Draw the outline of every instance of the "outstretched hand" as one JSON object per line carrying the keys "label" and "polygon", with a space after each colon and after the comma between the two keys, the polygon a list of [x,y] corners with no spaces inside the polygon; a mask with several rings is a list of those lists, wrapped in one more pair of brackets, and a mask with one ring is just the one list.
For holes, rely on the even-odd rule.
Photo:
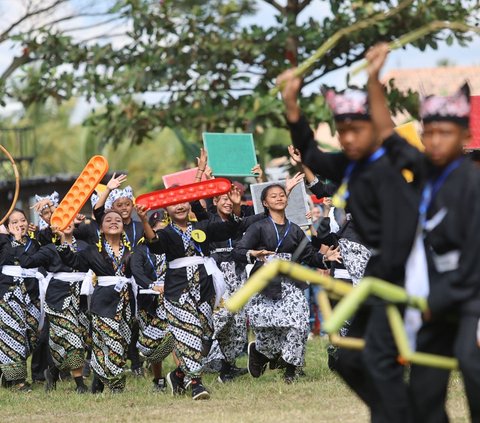
{"label": "outstretched hand", "polygon": [[242,196],[240,190],[235,186],[233,184],[230,190],[227,194],[229,198],[232,202],[235,207],[235,205],[239,206],[241,203],[241,198]]}
{"label": "outstretched hand", "polygon": [[293,178],[287,177],[285,187],[287,196],[289,196],[294,187],[303,181],[305,176],[303,173],[299,172],[292,177]]}
{"label": "outstretched hand", "polygon": [[296,164],[301,164],[302,162],[302,157],[300,151],[292,145],[289,145],[288,147],[288,151],[291,158]]}
{"label": "outstretched hand", "polygon": [[146,222],[148,219],[148,218],[147,214],[150,209],[147,207],[143,205],[136,204],[135,207],[137,214],[142,222]]}
{"label": "outstretched hand", "polygon": [[335,248],[332,246],[326,251],[325,256],[325,260],[328,261],[341,263],[341,255],[339,247]]}
{"label": "outstretched hand", "polygon": [[51,226],[51,230],[53,234],[59,238],[62,243],[65,242],[65,235],[63,231],[61,231],[59,227],[54,225],[55,226]]}
{"label": "outstretched hand", "polygon": [[111,191],[115,189],[119,188],[122,183],[126,182],[127,178],[127,176],[123,174],[122,174],[117,177],[116,178],[116,173],[113,173],[112,177],[106,185],[108,190]]}
{"label": "outstretched hand", "polygon": [[273,252],[268,250],[263,250],[265,249],[261,250],[250,250],[250,256],[255,258],[260,261],[265,262],[267,261],[267,257],[276,253]]}
{"label": "outstretched hand", "polygon": [[283,101],[286,103],[296,103],[298,98],[299,93],[302,85],[302,78],[296,77],[294,73],[297,68],[292,68],[286,70],[279,75],[276,80],[276,84],[280,89]]}
{"label": "outstretched hand", "polygon": [[201,148],[200,151],[200,156],[195,158],[197,159],[197,166],[200,171],[204,172],[206,168],[208,159],[207,151],[203,148]]}

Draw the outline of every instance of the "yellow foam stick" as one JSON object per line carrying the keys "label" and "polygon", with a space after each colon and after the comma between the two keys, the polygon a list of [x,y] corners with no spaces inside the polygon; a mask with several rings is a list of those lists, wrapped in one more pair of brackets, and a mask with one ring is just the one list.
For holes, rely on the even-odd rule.
{"label": "yellow foam stick", "polygon": [[91,158],[75,182],[52,215],[51,220],[51,226],[57,226],[60,230],[64,230],[73,220],[80,211],[108,170],[108,163],[105,157],[97,155]]}

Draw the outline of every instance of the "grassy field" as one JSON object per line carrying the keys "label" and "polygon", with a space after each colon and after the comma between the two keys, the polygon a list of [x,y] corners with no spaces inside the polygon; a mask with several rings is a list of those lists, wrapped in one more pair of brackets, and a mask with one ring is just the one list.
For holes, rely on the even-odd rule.
{"label": "grassy field", "polygon": [[[14,393],[4,389],[0,390],[0,422],[67,422],[71,423],[96,422],[108,422],[153,421],[198,423],[207,422],[253,422],[257,423],[272,422],[369,422],[369,414],[366,408],[326,366],[325,342],[317,338],[308,343],[306,374],[297,384],[286,386],[279,371],[269,371],[257,381],[246,375],[227,385],[218,384],[214,375],[207,375],[204,380],[212,395],[211,401],[193,402],[190,397],[174,398],[169,395],[152,393],[150,378],[137,379],[130,377],[127,382],[127,389],[124,394],[78,395],[72,393],[74,383],[70,381],[59,384],[56,392],[45,394],[41,385],[35,385],[33,392],[26,394]],[[466,422],[468,414],[461,380],[456,373],[451,379],[448,408],[453,422]],[[167,362],[166,369],[173,368],[172,362]],[[244,366],[245,357],[238,361]]]}

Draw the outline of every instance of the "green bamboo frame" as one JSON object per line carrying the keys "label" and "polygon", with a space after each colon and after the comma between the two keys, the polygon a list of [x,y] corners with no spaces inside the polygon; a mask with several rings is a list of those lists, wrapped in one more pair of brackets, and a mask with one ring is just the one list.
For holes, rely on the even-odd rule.
{"label": "green bamboo frame", "polygon": [[[446,369],[458,369],[458,361],[454,358],[412,351],[409,345],[403,320],[397,306],[401,304],[416,308],[422,311],[427,310],[427,303],[425,298],[411,296],[401,287],[376,278],[369,277],[365,278],[355,287],[345,282],[323,275],[318,272],[295,263],[281,260],[275,260],[260,269],[231,297],[226,302],[227,309],[233,312],[237,312],[248,303],[251,297],[260,292],[269,284],[272,279],[280,275],[286,276],[296,280],[305,281],[323,286],[324,291],[319,294],[319,306],[326,319],[322,328],[328,333],[332,344],[340,347],[352,349],[362,349],[364,345],[364,339],[339,336],[338,332],[346,320],[350,319],[369,296],[374,296],[386,301],[386,310],[388,319],[399,354],[398,360],[404,364],[414,364]],[[343,297],[332,312],[327,296],[336,298]]]}

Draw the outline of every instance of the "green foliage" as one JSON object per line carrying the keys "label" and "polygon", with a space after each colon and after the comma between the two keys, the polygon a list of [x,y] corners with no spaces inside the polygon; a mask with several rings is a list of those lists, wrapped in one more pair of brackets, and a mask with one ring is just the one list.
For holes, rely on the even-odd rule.
{"label": "green foliage", "polygon": [[[331,14],[312,18],[302,23],[298,19],[299,14],[310,6],[311,0],[289,0],[285,8],[272,0],[277,9],[276,22],[270,26],[243,23],[242,18],[255,14],[255,2],[227,0],[115,0],[110,11],[130,24],[126,43],[121,48],[105,42],[80,43],[63,33],[52,31],[36,31],[20,37],[14,41],[23,47],[24,56],[36,66],[24,67],[20,75],[7,81],[0,81],[0,99],[9,97],[20,100],[26,106],[53,98],[59,103],[76,95],[96,100],[103,107],[87,119],[86,124],[94,128],[96,137],[102,146],[110,142],[118,146],[126,139],[135,145],[149,140],[158,128],[171,127],[188,133],[179,138],[199,140],[201,131],[248,131],[283,126],[282,107],[278,99],[268,96],[268,90],[274,85],[275,77],[294,62],[302,62],[339,29],[396,5],[397,1],[329,0]],[[399,14],[344,39],[324,57],[304,82],[305,86],[315,83],[328,73],[347,66],[363,57],[366,49],[380,40],[391,41],[411,30],[437,19],[466,22],[474,25],[478,20],[477,1],[447,2],[440,0],[418,0]],[[415,42],[414,46],[423,51],[427,46],[437,48],[439,41],[446,38],[449,44],[455,40],[464,46],[471,38],[469,34],[448,31],[430,35]],[[328,118],[328,113],[321,99],[310,96],[301,100],[310,121],[320,121]],[[396,108],[413,109],[413,98],[410,92],[405,98],[393,89],[391,103]],[[191,159],[192,151],[186,153]]]}

